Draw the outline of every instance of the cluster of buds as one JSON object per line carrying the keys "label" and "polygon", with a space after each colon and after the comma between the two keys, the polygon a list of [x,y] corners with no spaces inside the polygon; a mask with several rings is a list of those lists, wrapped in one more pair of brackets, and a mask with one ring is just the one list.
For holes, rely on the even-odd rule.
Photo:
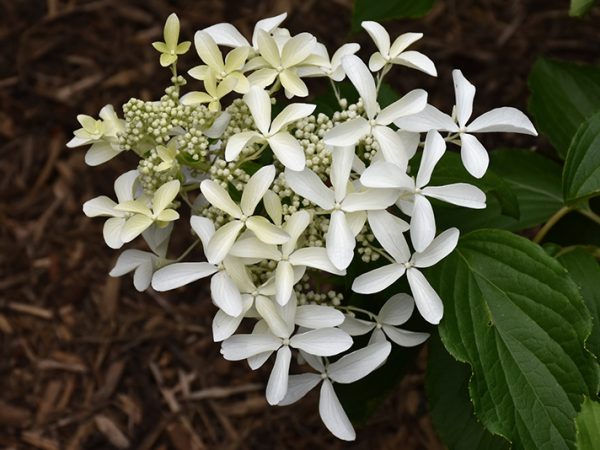
{"label": "cluster of buds", "polygon": [[[173,13],[164,27],[164,42],[154,43],[162,65],[172,70],[172,84],[157,103],[133,99],[124,106],[125,118],[120,120],[111,106],[103,107],[99,120],[83,115],[70,147],[92,144],[85,157],[89,166],[103,163],[125,151],[133,151],[141,158],[138,166],[115,180],[116,201],[103,195],[83,204],[86,216],[105,216],[104,239],[115,250],[141,236],[148,250],[125,249],[110,274],[117,277],[133,271],[136,289],[171,290],[210,276],[211,297],[216,309],[211,330],[225,360],[246,360],[253,370],[274,359],[265,399],[272,405],[292,404],[320,383],[319,413],[326,427],[339,439],[352,440],[356,434],[334,390],[334,383],[353,383],[385,364],[393,344],[406,348],[424,343],[429,334],[401,329],[416,309],[428,323],[437,324],[443,317],[443,303],[422,272],[447,256],[456,247],[460,232],[455,227],[438,233],[430,198],[467,208],[485,208],[485,193],[466,182],[431,187],[432,175],[448,144],[458,145],[465,168],[475,179],[484,176],[489,162],[487,151],[472,133],[509,131],[530,134],[537,133],[525,115],[513,108],[497,108],[471,121],[475,87],[457,70],[453,72],[456,103],[450,116],[428,104],[426,91],[417,88],[382,109],[377,98],[383,79],[395,65],[437,76],[434,64],[426,55],[408,48],[423,36],[417,33],[404,33],[392,42],[384,27],[372,21],[361,24],[378,48],[366,65],[357,55],[359,44],[347,43],[331,55],[309,32],[293,36],[281,26],[286,14],[258,21],[250,42],[230,24],[217,24],[195,33],[194,46],[202,63],[187,73],[203,84],[203,90],[180,93],[186,82],[176,69],[177,59],[191,48],[191,42],[179,42],[179,20]],[[367,295],[384,291],[406,274],[410,293],[397,292],[376,312],[350,304],[340,282],[352,264],[351,291]],[[340,108],[330,116],[315,112],[316,105],[291,100],[309,95],[305,77],[329,78]],[[169,256],[169,239],[181,217],[189,218],[190,246],[181,256]],[[338,83],[347,78],[359,95],[357,104],[340,97]],[[189,261],[197,244],[201,244],[206,261]],[[371,333],[366,345],[358,349],[353,337]],[[293,357],[304,373],[289,375]],[[230,49],[224,58],[221,49]]]}

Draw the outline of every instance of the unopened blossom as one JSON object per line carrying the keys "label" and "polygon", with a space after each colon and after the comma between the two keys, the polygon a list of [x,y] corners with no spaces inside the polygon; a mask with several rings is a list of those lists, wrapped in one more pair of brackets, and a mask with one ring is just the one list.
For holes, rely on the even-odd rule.
{"label": "unopened blossom", "polygon": [[369,63],[369,69],[374,72],[381,70],[385,66],[389,64],[400,65],[416,69],[433,76],[437,76],[437,72],[434,63],[426,56],[419,52],[406,50],[409,46],[423,37],[423,33],[404,33],[397,38],[391,44],[390,36],[383,26],[376,22],[372,21],[364,21],[360,24],[367,32],[373,40],[379,50],[371,56]]}
{"label": "unopened blossom", "polygon": [[410,177],[400,168],[394,164],[383,161],[379,161],[366,168],[361,177],[361,183],[368,187],[377,188],[397,188],[400,192],[398,204],[404,213],[411,216],[410,229],[411,242],[417,251],[423,251],[435,237],[436,227],[434,213],[428,197],[434,198],[452,204],[469,208],[480,209],[485,208],[486,194],[475,186],[464,183],[456,183],[440,186],[428,186],[435,166],[444,154],[446,146],[445,142],[437,131],[430,131],[426,138],[422,158],[416,178]]}
{"label": "unopened blossom", "polygon": [[332,383],[349,384],[364,378],[383,364],[391,352],[391,345],[387,342],[377,342],[348,354],[333,363],[324,364],[322,359],[303,354],[307,363],[319,373],[307,373],[289,376],[287,395],[277,404],[282,406],[294,403],[302,398],[311,390],[322,382],[319,401],[319,411],[321,419],[330,432],[340,439],[350,441],[356,439],[356,433],[341,404],[336,394]]}
{"label": "unopened blossom", "polygon": [[447,131],[453,133],[457,133],[460,140],[462,162],[469,173],[477,178],[481,178],[485,173],[489,164],[489,156],[486,149],[472,133],[499,132],[510,132],[526,134],[537,136],[537,132],[529,119],[521,111],[511,107],[502,107],[493,109],[468,123],[472,116],[475,87],[465,78],[459,69],[452,72],[454,82],[455,94],[455,113],[452,117],[440,111],[433,106],[427,105],[421,112],[411,116],[395,119],[394,123],[402,129],[415,132],[425,132],[430,130]]}
{"label": "unopened blossom", "polygon": [[353,258],[356,243],[355,238],[365,222],[366,216],[365,211],[385,209],[393,204],[398,196],[397,191],[393,189],[366,189],[356,192],[348,192],[352,164],[354,159],[354,147],[338,147],[333,149],[333,156],[330,179],[332,187],[326,186],[316,174],[309,169],[298,172],[285,170],[285,179],[294,192],[315,204],[325,211],[330,212],[330,221],[326,239],[327,254],[330,260],[337,269],[344,270],[348,267]]}
{"label": "unopened blossom", "polygon": [[74,131],[74,137],[67,143],[67,147],[72,148],[92,144],[85,156],[85,163],[91,166],[96,166],[108,161],[116,156],[122,151],[118,139],[118,134],[125,130],[125,122],[117,116],[112,105],[106,105],[99,112],[100,119],[97,120],[90,116],[82,114],[77,116],[77,120],[81,124],[82,128]]}
{"label": "unopened blossom", "polygon": [[236,92],[244,94],[248,91],[250,85],[246,77],[242,71],[250,50],[248,47],[240,47],[232,49],[226,56],[224,61],[222,54],[217,45],[208,33],[201,31],[197,31],[194,37],[194,42],[196,50],[205,65],[197,66],[189,70],[188,74],[192,77],[198,80],[206,80],[211,72],[218,82],[232,78],[236,80],[233,89]]}
{"label": "unopened blossom", "polygon": [[296,121],[308,116],[314,111],[316,105],[300,103],[289,104],[271,121],[271,101],[268,93],[259,87],[252,87],[244,97],[244,101],[248,105],[258,131],[248,131],[238,133],[230,138],[226,146],[225,155],[227,161],[235,160],[243,149],[249,145],[257,143],[267,143],[278,160],[285,166],[296,171],[304,169],[305,165],[305,155],[301,145],[287,130],[288,126]]}
{"label": "unopened blossom", "polygon": [[191,45],[191,41],[186,41],[179,43],[180,23],[176,14],[172,13],[167,19],[163,29],[164,42],[155,42],[152,44],[155,49],[161,53],[160,59],[160,63],[164,68],[176,62],[179,55],[185,54],[189,49]]}
{"label": "unopened blossom", "polygon": [[445,231],[435,238],[428,247],[421,252],[411,253],[407,243],[400,228],[397,223],[382,216],[374,221],[369,222],[375,236],[385,251],[390,255],[393,262],[360,275],[355,279],[352,285],[352,290],[357,293],[368,294],[379,292],[390,286],[406,273],[407,277],[417,308],[424,319],[433,324],[438,324],[443,315],[443,305],[441,300],[419,269],[435,265],[453,251],[458,242],[459,232],[456,228],[451,228]]}
{"label": "unopened blossom", "polygon": [[367,117],[357,117],[337,125],[324,136],[324,142],[329,145],[336,146],[345,146],[356,145],[362,137],[372,135],[377,142],[385,160],[392,162],[405,169],[409,160],[414,151],[402,134],[389,127],[392,122],[402,117],[412,115],[420,111],[426,106],[427,94],[423,89],[416,89],[410,92],[395,102],[382,109],[377,100],[377,89],[372,75],[364,63],[356,55],[347,55],[342,60],[342,65],[348,77],[355,87],[362,99]]}

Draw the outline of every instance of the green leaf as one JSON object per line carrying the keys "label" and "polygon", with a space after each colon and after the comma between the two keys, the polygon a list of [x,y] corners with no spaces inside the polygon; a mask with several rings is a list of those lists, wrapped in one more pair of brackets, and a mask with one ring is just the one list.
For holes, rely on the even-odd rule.
{"label": "green leaf", "polygon": [[576,249],[563,254],[558,257],[558,261],[567,269],[571,277],[578,287],[585,303],[592,317],[593,327],[586,343],[587,348],[600,359],[600,266],[594,257],[582,249]]}
{"label": "green leaf", "polygon": [[563,189],[565,200],[569,203],[573,203],[585,198],[600,194],[600,113],[597,113],[584,122],[579,128],[576,133],[569,148],[565,163],[563,174]]}
{"label": "green leaf", "polygon": [[352,21],[352,31],[355,32],[361,30],[361,22],[367,20],[379,21],[377,22],[402,18],[418,18],[427,14],[434,4],[436,0],[387,0],[383,1],[365,0],[355,0]]}
{"label": "green leaf", "polygon": [[561,157],[565,157],[572,139],[580,125],[589,117],[600,109],[600,68],[550,60],[541,58],[537,61],[533,68],[528,81],[532,94],[530,99],[529,110],[534,117],[539,130],[549,138]]}
{"label": "green leaf", "polygon": [[[503,184],[492,190],[492,195],[488,195],[486,209],[478,210],[450,207],[436,209],[436,218],[441,229],[456,226],[463,232],[489,227],[500,228],[516,231],[532,227],[544,222],[563,206],[561,187],[561,169],[559,165],[537,153],[527,150],[503,149],[490,152],[490,166],[486,175],[480,180],[476,180],[466,174],[458,157],[450,164],[461,167],[453,169],[463,178],[452,181],[446,176],[447,154],[440,163],[442,170],[435,169],[431,185],[444,183],[461,181],[476,185],[488,193],[484,184],[493,185],[492,180],[501,180]],[[516,197],[517,207],[520,214],[516,217],[507,210],[507,203],[511,204],[513,200],[509,192]]]}
{"label": "green leaf", "polygon": [[448,448],[452,450],[469,450],[476,449],[497,450],[509,448],[509,444],[504,438],[490,434],[474,416],[473,406],[469,397],[468,384],[471,373],[470,365],[457,362],[445,349],[438,335],[434,333],[428,342],[428,356],[426,380],[426,389],[432,421],[438,433]]}
{"label": "green leaf", "polygon": [[570,8],[569,11],[569,15],[579,17],[587,14],[596,1],[597,0],[571,0]]}
{"label": "green leaf", "polygon": [[438,329],[444,345],[456,359],[471,364],[473,374],[469,387],[477,417],[490,432],[504,436],[513,443],[515,449],[547,448],[570,449],[575,448],[575,429],[574,420],[584,395],[595,392],[598,383],[595,359],[583,346],[591,328],[591,320],[574,282],[569,278],[565,269],[539,246],[521,237],[502,230],[481,230],[463,236],[455,252],[429,272],[429,278],[444,301],[446,312]]}
{"label": "green leaf", "polygon": [[600,442],[600,403],[590,400],[590,398],[586,398],[583,403],[581,410],[576,419],[577,437],[577,448],[580,450],[593,450],[598,449],[598,445]]}

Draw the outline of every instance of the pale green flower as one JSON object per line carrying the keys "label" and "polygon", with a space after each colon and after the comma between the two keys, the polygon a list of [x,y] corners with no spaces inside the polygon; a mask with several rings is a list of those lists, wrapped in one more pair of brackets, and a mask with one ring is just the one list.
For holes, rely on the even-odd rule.
{"label": "pale green flower", "polygon": [[161,53],[160,59],[160,63],[164,68],[176,62],[179,55],[185,54],[189,49],[191,45],[191,41],[185,41],[178,44],[180,29],[180,23],[176,14],[172,13],[168,18],[165,24],[163,34],[164,38],[164,42],[155,42],[152,44],[155,49]]}
{"label": "pale green flower", "polygon": [[172,169],[176,165],[177,161],[176,159],[177,155],[176,140],[172,139],[166,146],[159,146],[156,148],[157,154],[161,160],[161,163],[156,166],[155,169],[156,172],[161,172],[166,171]]}

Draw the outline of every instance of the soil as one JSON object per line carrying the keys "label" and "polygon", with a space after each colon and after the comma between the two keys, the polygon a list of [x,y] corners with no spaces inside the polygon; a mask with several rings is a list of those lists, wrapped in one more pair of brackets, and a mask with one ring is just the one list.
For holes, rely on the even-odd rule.
{"label": "soil", "polygon": [[[159,98],[170,75],[158,65],[157,56],[150,43],[160,38],[165,17],[174,10],[182,20],[182,34],[190,39],[195,30],[223,21],[232,22],[249,36],[256,20],[288,10],[291,32],[309,31],[332,48],[352,38],[369,51],[373,48],[365,33],[349,36],[352,0],[204,0],[200,1],[136,0],[0,0],[0,447],[10,449],[298,449],[443,449],[430,421],[423,391],[424,354],[395,392],[359,431],[356,443],[337,442],[320,423],[315,393],[292,407],[269,407],[264,400],[265,370],[253,372],[244,364],[224,361],[211,337],[210,326],[215,309],[210,302],[207,284],[200,283],[166,294],[136,292],[129,276],[117,279],[107,276],[118,255],[102,241],[102,221],[88,219],[81,211],[82,202],[101,194],[111,195],[113,179],[136,164],[126,155],[95,169],[84,166],[82,149],[66,149],[79,113],[94,115],[108,102],[118,106],[130,97]],[[534,62],[540,55],[590,63],[599,61],[600,6],[585,20],[568,18],[566,0],[439,0],[429,15],[420,21],[397,21],[390,25],[391,32],[420,31],[426,34],[418,47],[435,61],[440,76],[436,79],[405,69],[390,81],[399,91],[421,86],[430,91],[430,101],[447,110],[453,103],[451,70],[459,67],[478,88],[475,113],[509,104],[526,110],[528,94],[526,78]],[[543,138],[496,135],[485,141],[490,146],[529,146],[551,151]],[[188,66],[196,62],[192,52],[183,59]]]}

